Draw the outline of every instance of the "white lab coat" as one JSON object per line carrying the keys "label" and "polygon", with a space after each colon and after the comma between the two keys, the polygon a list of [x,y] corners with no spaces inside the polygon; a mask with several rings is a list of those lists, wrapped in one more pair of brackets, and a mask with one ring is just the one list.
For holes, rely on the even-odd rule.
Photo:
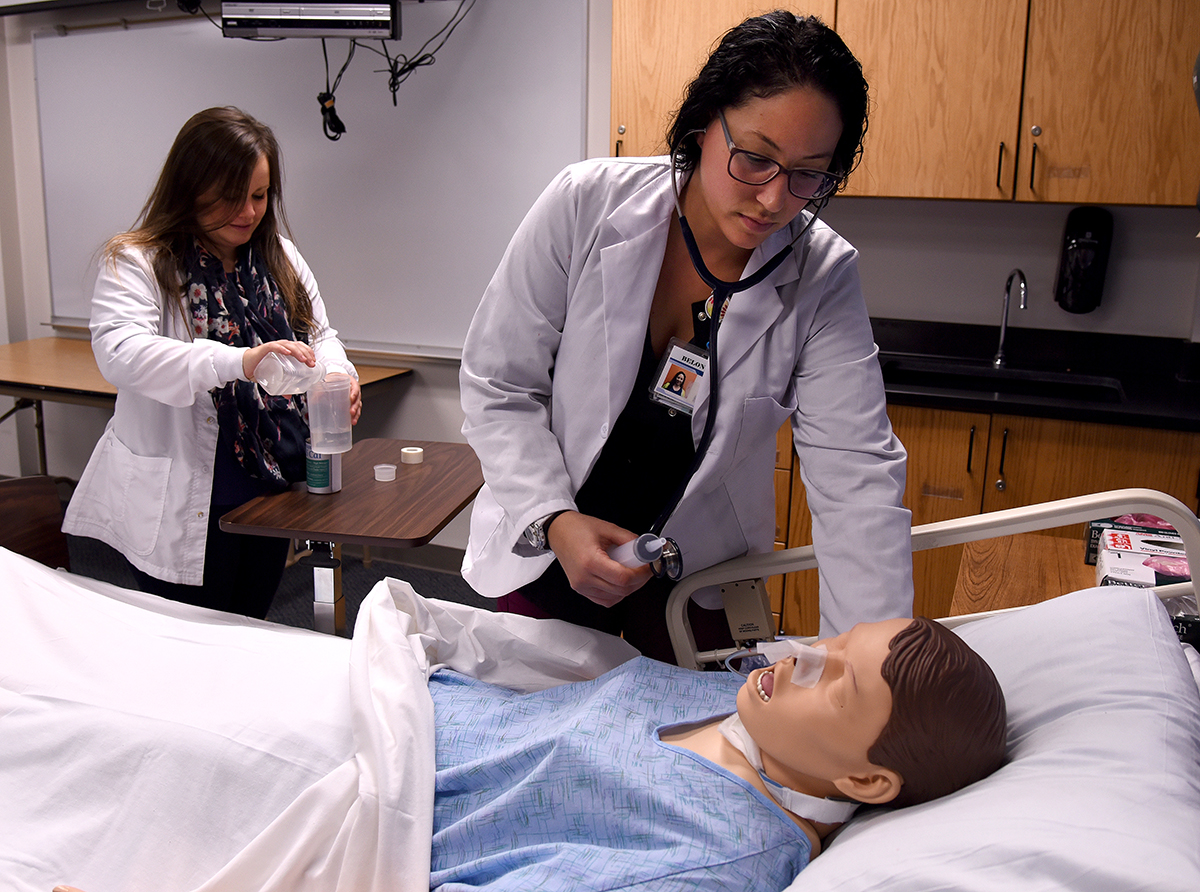
{"label": "white lab coat", "polygon": [[[466,421],[462,430],[481,460],[486,482],[475,503],[462,575],[482,594],[496,598],[540,576],[554,555],[532,553],[521,536],[526,524],[553,511],[574,508],[573,497],[587,477],[633,388],[674,205],[667,158],[590,160],[567,168],[550,184],[516,232],[478,308],[465,343],[460,381]],[[719,344],[721,399],[710,448],[663,533],[679,542],[686,574],[732,557],[773,549],[775,432],[790,417],[812,514],[822,587],[822,633],[844,631],[854,623],[912,614],[910,515],[902,506],[906,454],[890,428],[880,368],[858,276],[855,249],[819,221],[767,281],[733,297],[721,329]],[[754,251],[743,275],[753,272],[789,241],[808,218],[807,213]],[[701,437],[709,401],[704,393],[692,420],[694,441]]]}
{"label": "white lab coat", "polygon": [[[203,583],[204,558],[218,434],[216,411],[209,391],[243,376],[242,357],[245,349],[193,336],[175,300],[164,300],[142,251],[130,250],[119,256],[114,265],[103,259],[94,291],[90,324],[93,350],[102,375],[118,389],[115,410],[91,456],[69,504],[63,526],[64,533],[100,539],[122,553],[134,566],[159,579],[193,585]],[[283,246],[313,301],[314,351],[328,365],[358,377],[328,319],[314,276],[292,243],[283,238]]]}

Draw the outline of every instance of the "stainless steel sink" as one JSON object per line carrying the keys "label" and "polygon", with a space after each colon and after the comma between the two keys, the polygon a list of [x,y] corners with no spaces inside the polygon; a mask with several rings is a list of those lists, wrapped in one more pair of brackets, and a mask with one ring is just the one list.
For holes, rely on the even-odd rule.
{"label": "stainless steel sink", "polygon": [[1061,400],[1108,403],[1121,403],[1125,397],[1120,381],[1116,378],[1061,372],[1029,370],[1006,367],[996,368],[986,361],[916,357],[884,357],[881,364],[885,385],[962,392],[974,394],[999,394]]}

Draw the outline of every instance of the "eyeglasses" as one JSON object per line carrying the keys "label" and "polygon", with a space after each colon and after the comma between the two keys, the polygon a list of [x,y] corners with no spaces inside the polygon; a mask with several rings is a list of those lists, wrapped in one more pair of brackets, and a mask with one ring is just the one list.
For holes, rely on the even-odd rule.
{"label": "eyeglasses", "polygon": [[836,190],[843,177],[829,172],[804,168],[786,169],[778,162],[770,158],[736,147],[730,134],[723,112],[718,113],[730,154],[727,173],[734,179],[748,185],[765,185],[781,173],[787,174],[789,192],[795,197],[810,201],[824,199]]}

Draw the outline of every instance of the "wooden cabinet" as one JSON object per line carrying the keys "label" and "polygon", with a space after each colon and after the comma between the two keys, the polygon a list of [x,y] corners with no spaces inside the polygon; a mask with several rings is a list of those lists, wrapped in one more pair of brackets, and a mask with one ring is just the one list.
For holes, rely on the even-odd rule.
{"label": "wooden cabinet", "polygon": [[1016,197],[1020,200],[1118,204],[1194,205],[1200,182],[1200,120],[1192,87],[1192,73],[1200,43],[1200,4],[1194,0],[1088,0],[1034,0],[1031,4]]}
{"label": "wooden cabinet", "polygon": [[[671,117],[682,101],[684,90],[726,31],[747,17],[777,8],[782,4],[760,0],[613,0],[613,35],[611,103],[612,123],[611,143],[614,155],[652,155],[666,153],[665,136]],[[808,0],[792,8],[820,16],[826,23],[834,23],[835,0]]]}
{"label": "wooden cabinet", "polygon": [[1012,199],[1016,166],[1027,0],[990,0],[984,3],[964,3],[959,0],[839,0],[837,29],[863,64],[872,100],[862,162],[849,180],[846,194],[930,198]]}
{"label": "wooden cabinet", "polygon": [[[991,442],[981,510],[991,511],[1106,490],[1129,487],[1147,487],[1172,495],[1196,512],[1200,493],[1200,433],[1194,433],[994,414],[991,421]],[[1083,524],[1054,530],[1054,535],[1083,538]]]}
{"label": "wooden cabinet", "polygon": [[[888,407],[894,430],[909,452],[905,505],[912,511],[914,525],[1118,488],[1147,487],[1171,494],[1195,511],[1200,507],[1200,433],[1194,433],[1007,415],[994,415],[893,405]],[[930,616],[948,616],[963,546],[953,546],[914,554],[915,613]],[[816,571],[808,571],[788,576],[781,625],[790,634],[815,634],[819,623]],[[790,495],[789,546],[811,544],[811,526],[799,473],[794,473]],[[1083,524],[1046,532],[1078,541],[1080,560],[1083,554]]]}
{"label": "wooden cabinet", "polygon": [[862,164],[850,181],[848,194],[926,198],[1000,199],[1107,204],[1192,205],[1200,184],[1200,120],[1190,82],[1200,34],[1200,4],[1192,0],[993,0],[975,5],[948,0],[838,0],[837,28],[863,63],[874,104]]}

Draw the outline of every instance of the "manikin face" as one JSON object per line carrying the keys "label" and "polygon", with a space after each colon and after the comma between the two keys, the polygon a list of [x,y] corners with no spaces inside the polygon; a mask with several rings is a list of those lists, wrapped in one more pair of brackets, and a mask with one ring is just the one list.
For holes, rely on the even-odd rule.
{"label": "manikin face", "polygon": [[782,784],[816,795],[852,794],[834,783],[840,778],[866,776],[877,770],[866,755],[891,716],[892,692],[880,673],[891,639],[910,624],[911,620],[899,619],[877,623],[859,624],[845,634],[818,642],[828,650],[823,674],[815,687],[801,687],[790,682],[796,659],[789,658],[751,674],[737,696],[738,714],[751,737],[760,746],[766,774]]}
{"label": "manikin face", "polygon": [[[835,102],[826,94],[813,88],[795,87],[768,98],[753,97],[742,105],[725,109],[725,119],[735,146],[776,161],[786,169],[803,168],[828,170],[842,132],[842,122]],[[702,209],[730,244],[743,249],[755,249],[771,234],[789,223],[808,203],[790,194],[785,173],[762,185],[748,185],[735,180],[728,172],[730,153],[719,119],[713,118],[705,132],[696,137],[702,151],[700,161],[689,186],[697,185],[701,209],[688,208],[689,221]]]}
{"label": "manikin face", "polygon": [[[252,174],[248,193],[240,205],[220,201],[200,212],[199,221],[205,233],[203,239],[207,247],[228,266],[236,260],[237,249],[248,242],[264,216],[267,206],[270,183],[270,168],[267,156],[260,156]],[[205,200],[203,196],[199,200],[200,207],[204,207]]]}

